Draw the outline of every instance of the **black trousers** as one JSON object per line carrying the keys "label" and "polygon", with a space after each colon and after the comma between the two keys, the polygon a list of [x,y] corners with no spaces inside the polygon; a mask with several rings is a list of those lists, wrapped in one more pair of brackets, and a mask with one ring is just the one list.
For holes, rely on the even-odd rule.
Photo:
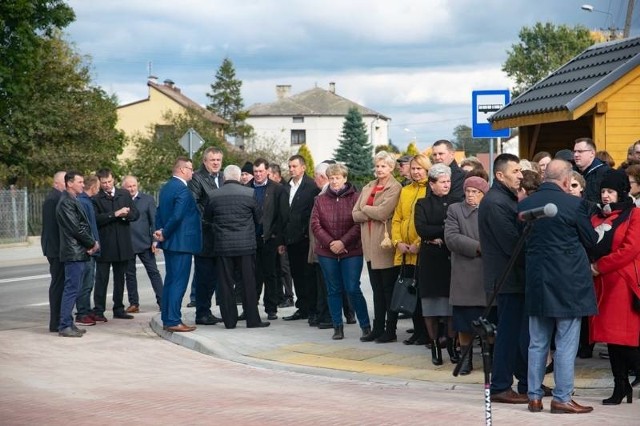
{"label": "black trousers", "polygon": [[[150,280],[156,299],[158,306],[161,306],[161,300],[163,289],[163,282],[157,266],[155,254],[149,249],[136,254],[142,263]],[[127,270],[125,274],[127,292],[130,305],[139,305],[139,298],[137,278],[136,267],[136,260],[135,257],[128,261]]]}
{"label": "black trousers", "polygon": [[216,268],[216,257],[207,257],[196,255],[194,257],[194,275],[195,293],[196,315],[196,319],[206,317],[212,314],[211,310],[213,293],[216,291],[218,279]]}
{"label": "black trousers", "polygon": [[397,322],[397,314],[393,320],[387,317],[387,312],[389,312],[394,286],[400,270],[399,266],[382,269],[372,269],[371,262],[367,262],[368,271],[373,292],[374,314],[374,323],[385,328],[385,321],[392,321],[392,327],[395,331],[395,322]]}
{"label": "black trousers", "polygon": [[312,316],[316,314],[317,294],[317,288],[313,266],[308,263],[309,244],[309,240],[307,239],[295,243],[287,245],[287,251],[289,258],[290,268],[297,299],[296,306],[301,314]]}
{"label": "black trousers", "polygon": [[106,298],[109,279],[109,272],[112,265],[113,268],[113,280],[114,284],[113,295],[113,312],[119,314],[124,313],[124,308],[123,299],[125,283],[125,275],[129,261],[126,260],[114,262],[106,262],[96,261],[96,274],[94,294],[94,312],[99,315],[104,315],[106,308]]}
{"label": "black trousers", "polygon": [[258,302],[264,285],[264,290],[263,302],[266,313],[276,313],[279,302],[277,275],[276,271],[277,257],[277,246],[274,238],[264,241],[261,237],[257,239],[256,264],[256,290]]}
{"label": "black trousers", "polygon": [[243,256],[221,256],[216,258],[216,267],[218,275],[218,292],[221,315],[226,328],[230,329],[235,328],[238,320],[238,314],[234,289],[234,271],[239,271],[240,284],[242,285],[242,303],[246,319],[247,326],[255,326],[261,322],[258,311],[255,277],[255,255],[245,255]]}
{"label": "black trousers", "polygon": [[52,332],[58,332],[60,316],[60,312],[64,287],[65,274],[64,273],[64,264],[59,261],[59,258],[47,257],[51,279],[49,290],[49,297],[50,315],[49,330]]}

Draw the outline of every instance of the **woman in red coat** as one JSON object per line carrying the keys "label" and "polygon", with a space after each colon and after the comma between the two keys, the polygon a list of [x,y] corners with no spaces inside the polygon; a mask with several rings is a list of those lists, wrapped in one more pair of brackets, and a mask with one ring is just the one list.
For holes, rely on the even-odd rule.
{"label": "woman in red coat", "polygon": [[590,329],[590,338],[592,342],[607,342],[615,386],[613,394],[610,398],[602,400],[603,405],[618,405],[626,395],[628,404],[632,401],[632,390],[628,375],[629,369],[640,367],[640,353],[638,349],[640,342],[640,313],[632,308],[633,297],[640,297],[640,209],[636,208],[632,199],[628,197],[629,185],[627,177],[623,172],[612,170],[606,174],[600,186],[602,206],[597,213],[592,216],[592,223],[599,235],[599,240],[596,246],[590,253],[599,313],[591,318]]}

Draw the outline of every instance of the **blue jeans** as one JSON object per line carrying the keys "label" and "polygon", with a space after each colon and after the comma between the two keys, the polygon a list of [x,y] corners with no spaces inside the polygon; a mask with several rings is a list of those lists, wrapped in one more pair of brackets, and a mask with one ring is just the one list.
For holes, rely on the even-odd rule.
{"label": "blue jeans", "polygon": [[83,273],[86,266],[87,261],[72,261],[68,262],[64,262],[65,276],[64,286],[60,311],[59,332],[73,325],[73,309],[76,303],[77,296],[81,285]]}
{"label": "blue jeans", "polygon": [[87,315],[91,312],[91,293],[93,289],[95,281],[95,268],[96,262],[94,257],[90,257],[90,259],[86,262],[86,266],[82,278],[82,283],[76,300],[77,318]]}
{"label": "blue jeans", "polygon": [[511,388],[513,384],[513,375],[518,379],[518,393],[527,393],[527,354],[529,343],[529,325],[524,303],[525,298],[524,294],[507,294],[498,294],[497,303],[498,320],[493,358],[491,382],[491,393],[494,394],[503,392]]}
{"label": "blue jeans", "polygon": [[571,318],[555,318],[530,316],[529,323],[530,342],[528,352],[529,361],[528,374],[528,396],[530,400],[535,399],[541,400],[544,393],[541,388],[545,373],[546,362],[553,331],[556,330],[555,344],[556,348],[553,358],[554,364],[554,375],[555,387],[553,391],[553,399],[560,402],[569,402],[574,388],[574,374],[575,358],[579,342],[581,321],[581,317]]}
{"label": "blue jeans", "polygon": [[342,313],[343,307],[342,300],[343,292],[346,292],[358,319],[359,324],[362,329],[370,326],[370,322],[366,302],[360,288],[360,278],[363,265],[363,260],[362,256],[356,256],[339,259],[322,256],[318,256],[318,260],[324,277],[327,288],[327,296],[329,308],[334,326],[340,326],[343,324]]}

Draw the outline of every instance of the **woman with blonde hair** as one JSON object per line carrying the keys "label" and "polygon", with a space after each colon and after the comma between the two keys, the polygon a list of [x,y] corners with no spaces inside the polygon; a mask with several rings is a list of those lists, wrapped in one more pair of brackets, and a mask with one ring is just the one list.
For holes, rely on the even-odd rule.
{"label": "woman with blonde hair", "polygon": [[[427,174],[431,166],[431,162],[425,154],[418,154],[411,159],[410,170],[412,182],[408,185],[402,188],[398,203],[395,209],[392,221],[392,241],[395,248],[394,265],[399,266],[405,264],[403,272],[406,277],[413,277],[418,257],[421,240],[417,233],[415,226],[415,205],[418,200],[425,197],[427,190]],[[425,344],[427,340],[426,328],[423,320],[421,307],[419,302],[412,317],[414,334],[402,342],[406,344]],[[385,333],[377,340],[395,341],[397,338],[394,330],[393,334]],[[397,318],[397,313],[393,313],[390,319]]]}
{"label": "woman with blonde hair", "polygon": [[[389,310],[394,283],[398,273],[398,267],[394,265],[394,250],[390,240],[386,243],[382,244],[391,227],[391,220],[402,189],[401,185],[393,176],[396,161],[394,157],[385,151],[379,151],[374,158],[376,179],[368,183],[362,190],[352,212],[354,221],[360,224],[363,251],[373,292],[374,314],[373,327],[371,333],[359,339],[364,342],[368,342],[376,340],[386,332],[386,336],[395,335],[397,316],[393,317]],[[384,338],[381,343],[390,340]]]}

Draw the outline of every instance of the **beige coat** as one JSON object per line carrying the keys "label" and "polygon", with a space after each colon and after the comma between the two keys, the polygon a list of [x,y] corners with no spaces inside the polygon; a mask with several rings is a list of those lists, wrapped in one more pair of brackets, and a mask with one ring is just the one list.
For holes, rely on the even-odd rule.
{"label": "beige coat", "polygon": [[377,180],[372,181],[363,188],[353,210],[353,218],[356,223],[360,223],[362,244],[365,261],[370,262],[372,269],[384,269],[394,267],[394,247],[383,249],[380,245],[384,237],[385,223],[390,237],[391,235],[391,222],[400,194],[402,187],[392,176],[387,182],[382,190],[376,193],[374,197],[374,202],[372,206],[367,205],[367,201],[372,191],[377,184]]}

